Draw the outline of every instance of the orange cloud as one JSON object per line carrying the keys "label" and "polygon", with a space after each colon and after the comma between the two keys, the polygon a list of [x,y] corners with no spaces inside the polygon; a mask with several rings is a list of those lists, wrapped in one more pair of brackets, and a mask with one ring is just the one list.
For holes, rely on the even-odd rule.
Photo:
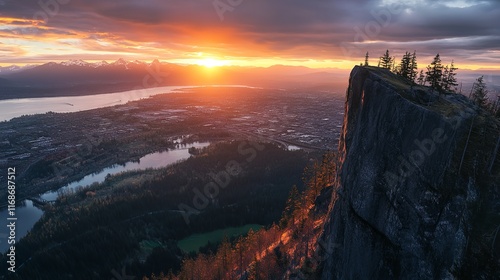
{"label": "orange cloud", "polygon": [[[373,61],[387,48],[397,55],[416,49],[420,57],[427,58],[439,53],[446,54],[465,65],[496,67],[500,58],[497,51],[500,41],[500,31],[491,24],[500,16],[500,2],[491,0],[471,1],[477,4],[460,9],[442,5],[437,12],[434,1],[426,0],[405,4],[411,13],[403,14],[393,14],[387,25],[378,22],[376,17],[388,9],[376,1],[363,0],[353,1],[253,0],[244,2],[225,14],[222,21],[210,1],[186,1],[154,0],[142,1],[124,0],[117,2],[102,0],[72,0],[68,4],[62,5],[44,22],[32,19],[34,15],[44,9],[34,1],[11,1],[2,6],[0,34],[12,48],[20,44],[26,52],[26,61],[64,58],[99,60],[103,59],[112,60],[125,56],[130,59],[158,59],[189,62],[198,51],[240,65],[261,65],[270,63],[341,67],[349,68],[363,60],[365,52],[369,50]],[[0,62],[19,61],[19,57],[1,57]],[[373,24],[379,24],[378,28],[373,29]]]}

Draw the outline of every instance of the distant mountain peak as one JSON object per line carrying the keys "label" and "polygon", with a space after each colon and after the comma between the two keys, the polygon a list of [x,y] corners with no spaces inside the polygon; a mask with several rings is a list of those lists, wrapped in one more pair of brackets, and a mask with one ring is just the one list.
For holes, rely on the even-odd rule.
{"label": "distant mountain peak", "polygon": [[8,74],[18,72],[35,67],[37,65],[28,65],[30,64],[22,66],[14,65],[13,65],[2,67],[0,65],[0,74]]}
{"label": "distant mountain peak", "polygon": [[89,66],[90,64],[80,59],[78,60],[71,60],[60,63],[61,65],[66,66]]}
{"label": "distant mountain peak", "polygon": [[136,60],[129,62],[126,64],[131,64],[142,65],[146,65],[146,63],[142,61]]}
{"label": "distant mountain peak", "polygon": [[95,63],[93,63],[94,68],[96,68],[109,65],[109,63],[103,60],[103,61]]}
{"label": "distant mountain peak", "polygon": [[99,66],[108,65],[109,63],[105,60],[103,60],[103,61],[95,63],[94,64]]}
{"label": "distant mountain peak", "polygon": [[120,58],[115,62],[111,64],[115,65],[126,65],[128,62],[122,58]]}

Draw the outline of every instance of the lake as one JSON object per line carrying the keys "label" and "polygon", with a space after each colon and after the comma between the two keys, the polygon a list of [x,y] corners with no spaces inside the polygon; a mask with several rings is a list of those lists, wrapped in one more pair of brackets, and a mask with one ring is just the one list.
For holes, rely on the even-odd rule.
{"label": "lake", "polygon": [[[43,215],[43,211],[33,205],[33,201],[26,200],[16,205],[16,216],[18,219],[16,223],[16,242],[22,237],[26,235],[33,226]],[[0,218],[2,222],[0,223],[2,226],[0,233],[0,252],[5,252],[10,246],[7,242],[7,232],[8,228],[6,227],[7,221],[7,209],[0,210]]]}
{"label": "lake", "polygon": [[155,95],[171,93],[181,89],[205,87],[216,87],[220,86],[227,87],[236,87],[253,88],[253,87],[242,85],[212,85],[208,86],[168,86],[153,88],[146,88],[112,93],[78,96],[49,97],[37,98],[28,98],[16,99],[0,100],[0,121],[7,121],[19,116],[26,115],[43,114],[49,112],[64,113],[75,112],[124,104],[128,102],[150,97]]}
{"label": "lake", "polygon": [[[58,197],[58,192],[76,188],[79,186],[87,186],[95,182],[103,182],[108,174],[115,174],[132,170],[142,170],[150,168],[161,168],[186,159],[191,156],[187,150],[192,147],[199,148],[207,147],[211,143],[207,142],[195,142],[195,143],[183,145],[179,144],[178,148],[168,151],[152,153],[140,158],[138,162],[128,162],[123,165],[114,165],[106,168],[99,172],[85,176],[83,179],[73,182],[62,187],[55,191],[50,191],[43,194],[39,197],[50,201],[54,200]],[[16,216],[18,219],[16,225],[16,240],[20,240],[20,238],[24,237],[37,221],[42,217],[43,211],[38,208],[29,200],[25,200],[16,206]],[[6,227],[2,226],[0,233],[0,252],[5,252],[9,247],[7,243]],[[7,220],[7,209],[1,209],[0,213],[1,225]]]}
{"label": "lake", "polygon": [[7,121],[13,118],[25,115],[43,114],[51,111],[61,113],[75,112],[123,104],[132,101],[147,98],[154,95],[166,93],[171,93],[178,89],[192,88],[192,86],[164,86],[166,87],[148,88],[103,94],[80,96],[48,97],[38,98],[26,98],[18,99],[0,100],[0,121]]}
{"label": "lake", "polygon": [[178,245],[180,249],[187,253],[192,252],[198,252],[199,249],[204,246],[209,242],[214,243],[221,242],[226,235],[229,238],[247,234],[251,228],[254,231],[258,231],[263,226],[256,224],[249,224],[239,227],[230,227],[209,232],[202,233],[198,234],[194,234],[183,239],[178,241]]}

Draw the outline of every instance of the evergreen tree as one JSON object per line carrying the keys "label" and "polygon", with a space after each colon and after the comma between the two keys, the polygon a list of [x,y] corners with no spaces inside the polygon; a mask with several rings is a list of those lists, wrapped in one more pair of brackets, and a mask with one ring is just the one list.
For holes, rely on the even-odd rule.
{"label": "evergreen tree", "polygon": [[498,118],[500,118],[500,95],[498,95],[497,98],[497,100],[495,104],[494,103],[493,111],[494,115]]}
{"label": "evergreen tree", "polygon": [[369,57],[369,53],[367,52],[365,56],[365,61],[364,66],[369,66],[369,62],[368,61]]}
{"label": "evergreen tree", "polygon": [[447,91],[451,91],[455,92],[458,85],[456,78],[456,72],[455,72],[458,68],[457,69],[454,65],[453,59],[450,66],[451,67],[446,66],[445,69],[443,76],[443,89]]}
{"label": "evergreen tree", "polygon": [[425,80],[425,75],[423,70],[421,70],[417,79],[417,83],[420,85],[425,85],[426,79]]}
{"label": "evergreen tree", "polygon": [[280,221],[280,227],[283,228],[287,226],[291,223],[292,226],[295,223],[296,213],[300,206],[300,194],[296,186],[297,185],[294,185],[291,190],[287,199],[285,208],[284,212]]}
{"label": "evergreen tree", "polygon": [[390,71],[396,74],[398,74],[400,71],[400,67],[402,66],[398,65],[395,65],[393,62],[393,66],[392,64]]}
{"label": "evergreen tree", "polygon": [[381,57],[380,56],[379,62],[379,66],[383,68],[390,69],[393,64],[393,58],[390,56],[389,51],[390,50],[386,50],[385,54]]}
{"label": "evergreen tree", "polygon": [[396,74],[406,79],[411,80],[411,71],[412,57],[410,53],[408,52],[406,52],[403,56],[400,64],[396,70]]}
{"label": "evergreen tree", "polygon": [[410,75],[409,77],[411,81],[415,81],[417,77],[418,73],[418,66],[416,56],[416,52],[415,50],[411,57],[410,70]]}
{"label": "evergreen tree", "polygon": [[441,87],[444,91],[448,91],[449,86],[448,85],[449,66],[447,64],[443,69],[441,80]]}
{"label": "evergreen tree", "polygon": [[240,274],[244,272],[246,266],[246,262],[244,262],[244,256],[248,248],[248,245],[245,238],[240,236],[236,244],[234,249],[236,253],[238,260],[237,260],[239,271]]}
{"label": "evergreen tree", "polygon": [[480,76],[476,81],[473,86],[474,92],[473,90],[472,96],[472,100],[478,105],[482,107],[486,107],[488,100],[488,92],[486,88],[486,85],[483,80],[483,76]]}
{"label": "evergreen tree", "polygon": [[230,258],[232,250],[231,245],[229,238],[225,235],[224,236],[220,246],[218,248],[216,255],[216,261],[219,262],[219,266],[224,272],[228,270],[229,268]]}
{"label": "evergreen tree", "polygon": [[442,91],[441,82],[442,82],[443,68],[439,54],[437,54],[431,64],[427,66],[426,78],[426,82],[429,82],[430,86],[434,89],[439,90],[437,91]]}

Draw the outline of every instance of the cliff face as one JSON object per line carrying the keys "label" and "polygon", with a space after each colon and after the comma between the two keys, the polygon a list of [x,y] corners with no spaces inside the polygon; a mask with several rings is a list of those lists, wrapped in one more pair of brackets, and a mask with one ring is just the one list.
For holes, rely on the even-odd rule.
{"label": "cliff face", "polygon": [[499,239],[496,235],[500,221],[498,138],[499,140],[499,123],[460,95],[440,96],[425,87],[411,85],[388,71],[373,67],[355,67],[351,73],[345,110],[343,133],[339,145],[342,166],[338,173],[336,201],[332,202],[323,237],[331,247],[324,252],[321,279],[445,279],[462,278],[487,279],[499,273]]}

